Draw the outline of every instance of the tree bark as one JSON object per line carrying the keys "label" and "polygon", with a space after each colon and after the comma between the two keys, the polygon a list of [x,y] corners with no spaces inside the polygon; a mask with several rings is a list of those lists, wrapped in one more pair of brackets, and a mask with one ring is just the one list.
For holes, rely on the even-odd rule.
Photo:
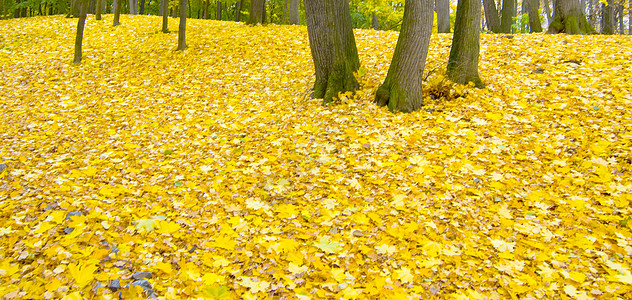
{"label": "tree bark", "polygon": [[450,33],[450,13],[449,0],[435,0],[435,10],[437,14],[437,27],[438,33]]}
{"label": "tree bark", "polygon": [[161,0],[161,4],[162,12],[161,10],[162,16],[162,31],[163,33],[167,33],[169,32],[168,27],[168,17],[169,1],[167,0]]}
{"label": "tree bark", "polygon": [[630,0],[628,0],[628,16],[629,16],[628,20],[629,25],[628,32],[629,35],[632,35],[632,1]]}
{"label": "tree bark", "polygon": [[601,27],[601,34],[607,34],[609,35],[614,34],[615,24],[615,13],[614,4],[612,0],[608,0],[608,5],[602,4]]}
{"label": "tree bark", "polygon": [[282,17],[281,24],[286,24],[286,20],[288,19],[289,11],[289,9],[288,4],[289,0],[284,0],[284,3]]}
{"label": "tree bark", "polygon": [[324,104],[330,103],[342,93],[356,90],[359,86],[354,74],[359,68],[360,64],[351,22],[351,18],[348,0],[309,0],[304,2],[306,13],[306,20],[311,51],[315,68],[316,78],[313,90],[312,97],[322,99]]}
{"label": "tree bark", "polygon": [[260,24],[264,24],[265,14],[265,0],[251,0],[250,9],[250,15],[247,24],[253,25]]}
{"label": "tree bark", "polygon": [[379,20],[376,14],[374,13],[372,13],[372,29],[377,30],[379,30]]}
{"label": "tree bark", "polygon": [[556,33],[579,34],[591,34],[595,33],[594,28],[589,24],[585,15],[580,9],[580,5],[579,0],[556,0],[554,3],[554,19],[549,25],[547,33],[555,34]]}
{"label": "tree bark", "polygon": [[512,26],[514,23],[514,17],[516,17],[516,0],[503,0],[502,12],[501,23],[501,33],[512,33]]}
{"label": "tree bark", "polygon": [[139,14],[142,15],[145,13],[145,0],[140,0],[139,3]]}
{"label": "tree bark", "polygon": [[542,26],[540,21],[540,17],[539,8],[540,4],[539,0],[524,0],[526,5],[526,9],[528,14],[530,31],[531,33],[538,32],[542,32]]}
{"label": "tree bark", "polygon": [[95,19],[98,20],[102,20],[102,2],[106,0],[97,0],[96,7]]}
{"label": "tree bark", "polygon": [[180,21],[178,35],[178,46],[177,51],[182,51],[186,49],[187,48],[186,41],[186,26],[187,4],[187,0],[180,0]]}
{"label": "tree bark", "polygon": [[485,13],[485,17],[487,29],[495,33],[501,33],[501,24],[499,14],[496,5],[495,0],[483,0],[484,11]]}
{"label": "tree bark", "polygon": [[421,108],[423,104],[422,87],[423,73],[431,36],[433,17],[433,0],[406,0],[402,26],[393,57],[385,81],[377,90],[375,101],[379,106],[387,106],[391,112],[411,112]]}
{"label": "tree bark", "polygon": [[479,76],[478,69],[478,63],[480,48],[480,44],[479,40],[480,34],[480,27],[479,29],[481,10],[481,2],[478,0],[459,0],[456,13],[455,29],[447,69],[447,77],[454,82],[461,84],[467,84],[472,81],[475,86],[480,88],[484,86]]}
{"label": "tree bark", "polygon": [[120,13],[122,4],[122,0],[114,0],[115,4],[114,13],[113,26],[117,26],[120,25]]}
{"label": "tree bark", "polygon": [[79,0],[79,16],[76,34],[75,47],[74,57],[73,64],[79,64],[82,60],[82,44],[85,25],[87,13],[88,0]]}
{"label": "tree bark", "polygon": [[222,19],[222,3],[220,1],[216,1],[217,10],[216,13],[216,19],[221,21]]}
{"label": "tree bark", "polygon": [[129,13],[133,15],[137,15],[137,10],[138,0],[129,0]]}
{"label": "tree bark", "polygon": [[240,22],[241,16],[242,1],[237,1],[235,9],[235,20],[236,22]]}
{"label": "tree bark", "polygon": [[544,0],[543,4],[544,8],[545,15],[547,20],[547,24],[550,24],[552,21],[551,11],[549,3],[549,0]]}
{"label": "tree bark", "polygon": [[299,23],[299,13],[300,1],[298,0],[290,0],[290,24],[294,25],[298,25]]}

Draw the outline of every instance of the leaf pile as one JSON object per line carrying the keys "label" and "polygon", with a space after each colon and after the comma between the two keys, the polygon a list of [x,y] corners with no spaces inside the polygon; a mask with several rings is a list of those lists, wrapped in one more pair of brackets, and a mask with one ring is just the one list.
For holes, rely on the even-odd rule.
{"label": "leaf pile", "polygon": [[632,296],[632,179],[632,95],[632,39],[616,36],[482,35],[480,73],[488,88],[479,90],[447,83],[442,76],[452,35],[433,35],[427,66],[432,71],[426,83],[427,107],[413,114],[393,114],[370,103],[375,91],[385,76],[398,34],[368,30],[355,31],[363,68],[359,79],[364,86],[356,95],[342,95],[338,105],[325,107],[307,97],[314,75],[305,26],[247,26],[234,22],[188,20],[188,50],[175,53],[177,21],[170,21],[171,34],[159,34],[160,17],[124,16],[121,27],[110,28],[111,15],[101,23],[88,18],[82,65],[70,65],[76,20],[53,17],[0,20],[0,294],[7,298],[41,298],[144,297],[226,299],[238,296],[246,298],[401,298],[406,295],[424,298],[628,298]]}

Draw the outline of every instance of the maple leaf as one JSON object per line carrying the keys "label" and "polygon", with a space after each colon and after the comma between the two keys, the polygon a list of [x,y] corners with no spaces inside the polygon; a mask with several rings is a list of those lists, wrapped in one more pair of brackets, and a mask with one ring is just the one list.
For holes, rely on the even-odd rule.
{"label": "maple leaf", "polygon": [[72,264],[68,265],[67,269],[75,280],[75,283],[81,288],[82,288],[91,283],[94,279],[94,273],[99,267],[93,262],[91,263],[89,262],[84,264]]}
{"label": "maple leaf", "polygon": [[332,241],[330,237],[324,236],[325,237],[321,237],[320,241],[318,243],[314,242],[314,246],[315,246],[323,251],[327,253],[335,253],[341,251],[344,244],[333,241]]}

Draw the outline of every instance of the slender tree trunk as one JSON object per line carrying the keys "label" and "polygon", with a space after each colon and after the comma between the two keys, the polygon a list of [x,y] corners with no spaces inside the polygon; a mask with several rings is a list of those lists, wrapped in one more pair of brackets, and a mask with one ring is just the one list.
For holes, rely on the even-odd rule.
{"label": "slender tree trunk", "polygon": [[300,0],[290,0],[290,24],[294,25],[298,25],[299,23],[299,12]]}
{"label": "slender tree trunk", "polygon": [[306,20],[311,51],[315,68],[316,78],[313,90],[312,97],[322,99],[324,104],[331,102],[341,93],[355,91],[359,85],[353,73],[359,69],[360,64],[351,22],[351,18],[348,0],[309,0],[304,2],[306,13]]}
{"label": "slender tree trunk", "polygon": [[190,18],[192,17],[192,9],[191,0],[187,0],[188,13],[187,17]]}
{"label": "slender tree trunk", "polygon": [[87,12],[88,0],[80,0],[78,4],[79,6],[79,16],[76,34],[75,46],[75,50],[73,64],[79,64],[82,60],[82,44],[85,25]]}
{"label": "slender tree trunk", "polygon": [[540,4],[539,0],[524,0],[526,5],[526,9],[528,14],[530,31],[531,33],[538,32],[542,32],[542,26],[540,21],[540,17],[539,8]]}
{"label": "slender tree trunk", "polygon": [[288,8],[288,4],[289,0],[285,0],[284,2],[284,6],[282,15],[282,19],[281,24],[286,24],[286,21],[289,13]]}
{"label": "slender tree trunk", "polygon": [[437,14],[437,27],[438,33],[450,33],[450,13],[449,0],[435,0],[435,10]]}
{"label": "slender tree trunk", "polygon": [[117,26],[120,25],[120,13],[122,4],[122,0],[114,0],[115,4],[114,13],[113,26]]}
{"label": "slender tree trunk", "polygon": [[98,0],[90,0],[89,3],[88,9],[87,13],[94,14],[96,9],[96,1]]}
{"label": "slender tree trunk", "polygon": [[501,23],[495,0],[483,0],[483,2],[485,13],[485,17],[487,29],[495,33],[501,33]]}
{"label": "slender tree trunk", "polygon": [[596,33],[595,32],[594,28],[589,24],[585,15],[580,9],[580,5],[579,0],[556,0],[554,3],[554,13],[553,20],[549,25],[547,33],[588,34]]}
{"label": "slender tree trunk", "polygon": [[242,1],[238,1],[236,2],[235,11],[235,20],[236,22],[240,22],[241,17]]}
{"label": "slender tree trunk", "polygon": [[144,15],[145,11],[145,0],[140,0],[139,3],[139,13],[140,15]]}
{"label": "slender tree trunk", "polygon": [[476,87],[484,87],[478,73],[478,63],[480,47],[479,38],[480,32],[479,26],[481,13],[481,4],[480,0],[459,0],[456,13],[456,18],[455,29],[447,69],[447,77],[454,82],[461,84],[467,84],[472,81]]}
{"label": "slender tree trunk", "polygon": [[608,5],[602,4],[601,28],[601,34],[607,34],[609,35],[614,34],[615,26],[615,13],[614,4],[612,0],[608,0]]}
{"label": "slender tree trunk", "polygon": [[514,23],[514,17],[516,17],[516,0],[503,0],[502,12],[501,23],[501,33],[512,33],[512,26]]}
{"label": "slender tree trunk", "polygon": [[137,13],[137,8],[138,0],[129,0],[129,13],[133,15],[136,15]]}
{"label": "slender tree trunk", "polygon": [[629,23],[628,34],[631,35],[632,35],[632,1],[630,0],[628,0],[628,25]]}
{"label": "slender tree trunk", "polygon": [[161,14],[162,12],[162,31],[163,33],[167,33],[169,32],[168,27],[168,18],[169,12],[168,14],[169,5],[169,1],[167,0],[161,0],[161,5],[162,9]]}
{"label": "slender tree trunk", "polygon": [[551,23],[552,21],[551,9],[549,4],[549,0],[544,0],[543,4],[544,8],[545,15],[547,20],[547,25]]}
{"label": "slender tree trunk", "polygon": [[187,0],[180,0],[180,20],[178,36],[178,46],[177,50],[179,51],[183,51],[187,48],[186,41],[186,24],[187,4]]}
{"label": "slender tree trunk", "polygon": [[96,10],[95,19],[98,20],[102,20],[102,2],[106,0],[97,0],[96,6]]}
{"label": "slender tree trunk", "polygon": [[385,81],[377,90],[375,101],[379,106],[387,106],[391,112],[411,112],[421,108],[423,104],[422,87],[423,73],[431,36],[433,17],[433,0],[406,0],[402,26],[393,57]]}
{"label": "slender tree trunk", "polygon": [[[625,35],[624,20],[624,3],[626,3],[622,0],[621,1],[618,5],[618,12],[619,19],[618,17],[619,25],[619,34],[623,35],[624,33]],[[632,22],[632,20],[629,20],[629,22]]]}
{"label": "slender tree trunk", "polygon": [[[70,9],[67,15],[66,14],[66,18],[74,17],[78,17],[79,15],[79,5],[78,5],[80,0],[71,0],[70,3]],[[20,15],[20,9],[17,9],[16,12],[16,17],[19,17]]]}
{"label": "slender tree trunk", "polygon": [[380,29],[379,24],[379,20],[376,14],[374,13],[372,13],[372,27],[374,30],[378,30]]}
{"label": "slender tree trunk", "polygon": [[217,9],[216,15],[216,19],[221,21],[222,19],[222,3],[220,1],[216,1]]}

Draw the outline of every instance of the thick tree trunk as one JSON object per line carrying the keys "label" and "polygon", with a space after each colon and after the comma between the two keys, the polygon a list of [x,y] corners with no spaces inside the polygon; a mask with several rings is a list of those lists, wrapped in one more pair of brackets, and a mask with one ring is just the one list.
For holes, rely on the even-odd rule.
{"label": "thick tree trunk", "polygon": [[580,9],[580,5],[579,0],[556,0],[554,3],[554,19],[549,25],[547,33],[555,34],[556,33],[579,34],[589,34],[596,33],[594,29],[588,22],[584,13]]}
{"label": "thick tree trunk", "polygon": [[422,87],[423,73],[431,36],[433,17],[433,0],[406,0],[402,26],[393,57],[385,81],[377,90],[375,101],[379,106],[387,106],[391,112],[411,112],[421,108],[423,104]]}
{"label": "thick tree trunk", "polygon": [[608,5],[602,4],[601,27],[601,34],[607,34],[609,35],[614,34],[615,26],[615,16],[614,1],[608,0]]}
{"label": "thick tree trunk", "polygon": [[106,0],[97,0],[96,7],[95,19],[98,20],[102,20],[102,2]]}
{"label": "thick tree trunk", "polygon": [[168,15],[169,1],[167,0],[161,0],[161,4],[162,10],[161,12],[162,16],[162,31],[163,33],[167,33],[169,32],[168,27]]}
{"label": "thick tree trunk", "polygon": [[540,17],[539,8],[540,4],[539,0],[524,0],[526,5],[526,9],[528,14],[530,31],[531,33],[538,32],[542,32],[542,26],[540,21]]}
{"label": "thick tree trunk", "polygon": [[372,29],[377,30],[379,30],[380,29],[379,24],[379,20],[376,14],[374,12],[372,15]]}
{"label": "thick tree trunk", "polygon": [[241,17],[242,1],[238,1],[236,2],[235,11],[235,20],[236,22],[240,22]]}
{"label": "thick tree trunk", "polygon": [[114,13],[113,26],[117,26],[120,25],[120,13],[122,4],[122,0],[114,0],[115,4]]}
{"label": "thick tree trunk", "polygon": [[437,14],[437,27],[438,33],[450,33],[450,15],[449,0],[435,0],[435,10]]}
{"label": "thick tree trunk", "polygon": [[514,23],[514,19],[516,16],[516,0],[503,0],[502,12],[501,23],[501,33],[512,33],[512,26]]}
{"label": "thick tree trunk", "polygon": [[300,1],[298,0],[290,0],[290,24],[294,25],[298,25],[299,23],[299,13]]}
{"label": "thick tree trunk", "polygon": [[461,84],[467,84],[472,81],[476,87],[484,87],[478,73],[478,64],[480,45],[479,39],[480,31],[479,27],[481,11],[481,4],[480,0],[459,0],[456,13],[455,29],[447,68],[447,77],[454,82]]}
{"label": "thick tree trunk", "polygon": [[187,4],[187,0],[180,0],[180,21],[178,35],[178,46],[177,50],[182,51],[186,49],[187,48],[186,41],[186,24]]}
{"label": "thick tree trunk", "polygon": [[251,0],[250,9],[250,15],[247,24],[253,25],[260,24],[264,24],[265,14],[265,0]]}
{"label": "thick tree trunk", "polygon": [[501,33],[501,24],[499,14],[496,5],[495,0],[483,0],[484,10],[487,29],[495,33]]}
{"label": "thick tree trunk", "polygon": [[309,0],[304,2],[306,13],[306,20],[311,51],[314,63],[316,76],[312,97],[322,99],[324,104],[331,102],[341,93],[357,90],[359,85],[353,73],[359,69],[360,64],[354,36],[352,26],[348,0]]}
{"label": "thick tree trunk", "polygon": [[76,34],[75,47],[74,58],[73,63],[76,64],[80,63],[82,60],[82,44],[84,31],[87,12],[88,0],[78,0],[79,10],[79,16]]}
{"label": "thick tree trunk", "polygon": [[221,21],[222,19],[222,3],[220,1],[216,1],[217,10],[216,11],[216,19]]}

